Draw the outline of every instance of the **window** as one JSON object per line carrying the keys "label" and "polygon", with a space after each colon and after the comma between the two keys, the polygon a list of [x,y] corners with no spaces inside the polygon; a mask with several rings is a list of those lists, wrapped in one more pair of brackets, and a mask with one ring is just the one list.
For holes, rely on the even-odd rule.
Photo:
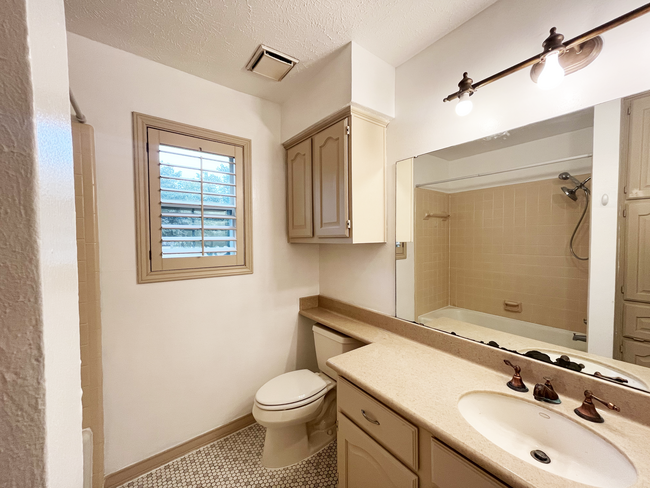
{"label": "window", "polygon": [[135,113],[133,113],[135,152],[138,282],[142,283],[252,273],[252,230],[251,213],[250,140]]}

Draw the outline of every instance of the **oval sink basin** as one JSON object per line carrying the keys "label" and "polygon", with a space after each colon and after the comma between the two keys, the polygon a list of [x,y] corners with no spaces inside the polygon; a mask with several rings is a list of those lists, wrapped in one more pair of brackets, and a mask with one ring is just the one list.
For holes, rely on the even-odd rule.
{"label": "oval sink basin", "polygon": [[497,446],[517,457],[541,469],[570,480],[601,488],[626,488],[632,485],[637,477],[636,470],[627,458],[614,446],[578,423],[537,404],[499,394],[486,392],[474,392],[463,396],[458,403],[459,411],[472,427]]}
{"label": "oval sink basin", "polygon": [[527,349],[522,351],[522,355],[531,350],[536,350],[549,356],[553,362],[563,354],[567,354],[573,362],[580,363],[584,365],[583,373],[592,375],[597,371],[606,376],[615,377],[621,377],[628,380],[628,383],[619,383],[621,384],[648,391],[650,391],[647,384],[638,378],[634,376],[613,367],[589,358],[576,354],[561,352],[549,349]]}

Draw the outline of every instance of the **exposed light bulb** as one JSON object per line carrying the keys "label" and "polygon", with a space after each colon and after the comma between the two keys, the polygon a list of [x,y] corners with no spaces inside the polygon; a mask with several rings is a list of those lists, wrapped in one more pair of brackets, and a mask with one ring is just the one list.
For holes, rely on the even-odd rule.
{"label": "exposed light bulb", "polygon": [[545,90],[549,90],[555,88],[561,84],[566,72],[559,63],[559,52],[555,51],[550,53],[545,57],[543,69],[539,76],[537,83],[540,89]]}
{"label": "exposed light bulb", "polygon": [[460,116],[466,116],[472,111],[473,107],[473,102],[469,98],[469,94],[466,92],[460,95],[459,100],[455,108],[456,114]]}

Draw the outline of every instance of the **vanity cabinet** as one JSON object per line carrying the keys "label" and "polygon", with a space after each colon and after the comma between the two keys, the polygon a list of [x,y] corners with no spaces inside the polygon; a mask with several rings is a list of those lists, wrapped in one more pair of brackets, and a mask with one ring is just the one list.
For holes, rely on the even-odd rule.
{"label": "vanity cabinet", "polygon": [[414,425],[386,406],[339,375],[337,386],[338,429],[338,462],[339,488],[414,488],[509,488],[497,479],[438,440],[425,430]]}
{"label": "vanity cabinet", "polygon": [[339,427],[337,440],[338,452],[339,488],[361,488],[365,487],[382,488],[417,488],[419,484],[418,476],[407,468],[344,415],[339,415],[338,422]]}
{"label": "vanity cabinet", "polygon": [[385,156],[385,138],[387,121],[366,113],[355,107],[348,107],[302,132],[284,143],[287,154],[287,230],[289,243],[386,243]]}
{"label": "vanity cabinet", "polygon": [[450,448],[433,437],[431,440],[431,474],[432,486],[436,488],[508,488],[508,487]]}

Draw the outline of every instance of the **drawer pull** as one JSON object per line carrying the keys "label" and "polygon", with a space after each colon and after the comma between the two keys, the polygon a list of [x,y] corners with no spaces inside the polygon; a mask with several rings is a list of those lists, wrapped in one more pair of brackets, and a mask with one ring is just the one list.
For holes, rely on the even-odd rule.
{"label": "drawer pull", "polygon": [[366,413],[365,410],[361,409],[361,412],[364,418],[369,422],[376,425],[380,425],[380,422],[376,420],[369,418]]}

